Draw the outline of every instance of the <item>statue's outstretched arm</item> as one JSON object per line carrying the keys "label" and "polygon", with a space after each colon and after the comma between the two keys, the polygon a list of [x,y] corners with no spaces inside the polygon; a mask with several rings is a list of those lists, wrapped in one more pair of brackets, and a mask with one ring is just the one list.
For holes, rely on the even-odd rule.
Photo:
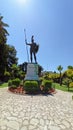
{"label": "statue's outstretched arm", "polygon": [[31,47],[31,44],[30,43],[26,43],[26,45],[30,45]]}

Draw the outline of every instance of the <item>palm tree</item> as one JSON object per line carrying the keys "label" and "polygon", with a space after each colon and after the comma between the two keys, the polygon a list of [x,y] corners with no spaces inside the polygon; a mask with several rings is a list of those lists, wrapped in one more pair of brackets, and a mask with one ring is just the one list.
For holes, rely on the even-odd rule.
{"label": "palm tree", "polygon": [[9,27],[8,24],[7,24],[2,21],[3,17],[4,16],[0,16],[0,43],[6,43],[7,37],[6,39],[7,34],[8,36],[9,34],[5,28],[5,27]]}
{"label": "palm tree", "polygon": [[60,87],[62,84],[62,77],[61,72],[63,69],[63,68],[60,64],[57,68],[58,72],[59,70],[60,76]]}

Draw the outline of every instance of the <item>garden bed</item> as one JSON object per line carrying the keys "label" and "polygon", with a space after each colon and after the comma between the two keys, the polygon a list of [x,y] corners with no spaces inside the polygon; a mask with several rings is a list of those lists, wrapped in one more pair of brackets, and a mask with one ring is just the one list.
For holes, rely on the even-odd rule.
{"label": "garden bed", "polygon": [[14,93],[15,93],[19,94],[17,93],[22,94],[51,94],[56,93],[55,88],[52,87],[52,81],[46,80],[44,80],[41,82],[36,81],[32,80],[34,81],[28,80],[30,81],[25,81],[21,82],[20,79],[16,78],[18,79],[9,80],[8,85],[9,86],[8,90]]}
{"label": "garden bed", "polygon": [[22,86],[20,86],[16,88],[10,87],[8,89],[9,91],[15,94],[23,94],[21,95],[27,94],[31,94],[32,96],[32,94],[36,95],[41,94],[41,95],[48,94],[55,94],[56,92],[56,90],[55,89],[51,89],[47,92],[46,93],[43,89],[42,90],[40,86],[40,90],[38,92],[34,92],[36,93],[30,92],[30,93],[25,91]]}

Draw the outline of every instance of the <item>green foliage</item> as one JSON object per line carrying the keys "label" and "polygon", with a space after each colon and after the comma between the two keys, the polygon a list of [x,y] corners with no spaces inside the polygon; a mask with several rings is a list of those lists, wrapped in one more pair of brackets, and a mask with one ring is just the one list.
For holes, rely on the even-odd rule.
{"label": "green foliage", "polygon": [[37,81],[25,81],[24,84],[24,88],[27,93],[37,93],[39,89],[39,86]]}
{"label": "green foliage", "polygon": [[73,70],[73,66],[70,65],[66,68],[71,69]]}
{"label": "green foliage", "polygon": [[39,82],[42,82],[44,78],[43,77],[39,77]]}
{"label": "green foliage", "polygon": [[21,80],[20,85],[21,86],[23,86],[24,82],[25,81]]}
{"label": "green foliage", "polygon": [[6,29],[4,28],[9,26],[7,24],[3,22],[3,16],[0,16],[0,44],[5,44],[7,40],[6,36],[7,38],[7,35],[9,35]]}
{"label": "green foliage", "polygon": [[6,55],[7,57],[6,52],[6,44],[8,32],[6,32],[8,31],[4,28],[9,26],[1,20],[3,20],[3,16],[0,16],[0,80],[3,81],[4,77],[3,78],[4,74],[4,73],[6,65]]}
{"label": "green foliage", "polygon": [[57,68],[58,72],[59,70],[60,76],[60,82],[59,80],[60,83],[60,87],[62,84],[62,76],[61,72],[63,69],[63,68],[60,64]]}
{"label": "green foliage", "polygon": [[10,73],[7,71],[5,71],[4,76],[10,77]]}
{"label": "green foliage", "polygon": [[[10,73],[11,77],[12,77],[11,73],[12,75],[12,69],[16,70],[14,69],[16,68],[12,68],[14,64],[17,65],[16,51],[14,47],[9,45],[5,44],[2,51],[2,54],[0,55],[2,60],[0,63],[2,63],[0,65],[1,66],[4,67],[1,69],[1,67],[0,68],[0,71],[2,75],[3,76],[1,76],[3,80],[6,74],[8,77],[7,73],[8,71]],[[1,48],[2,50],[2,47]],[[1,72],[2,71],[4,72]],[[6,72],[6,71],[7,71],[7,72]]]}
{"label": "green foliage", "polygon": [[69,87],[73,88],[73,83],[72,81],[69,85]]}
{"label": "green foliage", "polygon": [[73,78],[73,69],[67,69],[69,70],[65,70],[67,71],[65,72],[67,77],[71,79]]}
{"label": "green foliage", "polygon": [[12,64],[11,69],[11,73],[12,79],[17,78],[19,74],[19,68],[16,64]]}
{"label": "green foliage", "polygon": [[20,85],[24,86],[23,85],[23,81],[21,82],[22,81],[18,78],[11,80],[8,81],[8,86],[9,88],[13,88],[13,89],[18,87]]}
{"label": "green foliage", "polygon": [[68,86],[69,84],[70,82],[71,84],[72,80],[68,78],[64,78],[62,82],[63,84]]}
{"label": "green foliage", "polygon": [[7,46],[7,63],[10,68],[13,64],[17,64],[18,60],[18,58],[16,56],[17,52],[14,46],[8,45]]}
{"label": "green foliage", "polygon": [[29,63],[25,62],[19,65],[20,70],[26,73],[27,71],[27,64]]}
{"label": "green foliage", "polygon": [[6,83],[9,79],[11,75],[10,76],[10,72],[6,71],[4,73],[4,81],[6,81]]}
{"label": "green foliage", "polygon": [[63,69],[63,68],[60,64],[57,68],[57,69],[61,74],[61,72]]}
{"label": "green foliage", "polygon": [[41,72],[43,71],[43,67],[40,65],[38,65],[38,75],[41,76]]}
{"label": "green foliage", "polygon": [[69,92],[69,84],[73,81],[71,79],[66,77],[66,78],[63,79],[62,83],[67,86]]}
{"label": "green foliage", "polygon": [[48,92],[52,87],[52,81],[47,80],[43,80],[41,85],[43,86],[43,90],[44,92]]}
{"label": "green foliage", "polygon": [[49,80],[53,80],[54,82],[58,82],[59,77],[60,77],[58,73],[49,73]]}
{"label": "green foliage", "polygon": [[12,80],[9,80],[8,82],[8,86],[11,87],[12,85]]}
{"label": "green foliage", "polygon": [[22,80],[24,80],[25,74],[25,72],[21,70],[19,70],[18,73],[18,77]]}
{"label": "green foliage", "polygon": [[18,87],[20,84],[21,80],[18,78],[12,80],[12,85],[16,85]]}
{"label": "green foliage", "polygon": [[[9,77],[11,74],[11,68],[12,64],[17,64],[17,60],[18,60],[16,57],[16,52],[17,54],[15,47],[13,46],[9,46],[11,45],[6,44],[7,40],[7,35],[9,35],[6,29],[7,26],[8,28],[8,25],[7,24],[3,22],[3,16],[0,16],[0,80],[4,82],[4,81],[8,81]],[[5,72],[6,71],[8,72]]]}

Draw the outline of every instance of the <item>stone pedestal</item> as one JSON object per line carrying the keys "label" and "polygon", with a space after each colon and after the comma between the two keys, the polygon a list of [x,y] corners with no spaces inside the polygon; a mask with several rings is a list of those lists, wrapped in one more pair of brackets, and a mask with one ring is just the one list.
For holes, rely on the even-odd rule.
{"label": "stone pedestal", "polygon": [[25,80],[37,80],[38,81],[39,80],[38,73],[38,64],[32,63],[28,63],[27,66],[27,72],[25,78]]}

